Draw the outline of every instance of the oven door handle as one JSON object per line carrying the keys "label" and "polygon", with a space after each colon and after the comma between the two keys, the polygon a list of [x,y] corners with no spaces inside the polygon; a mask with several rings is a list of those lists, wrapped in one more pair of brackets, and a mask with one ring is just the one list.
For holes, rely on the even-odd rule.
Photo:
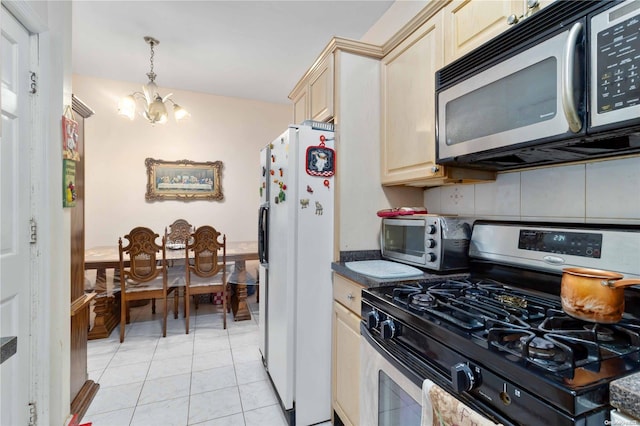
{"label": "oven door handle", "polygon": [[574,133],[579,132],[582,127],[582,121],[577,111],[574,95],[574,77],[575,55],[576,45],[578,38],[582,32],[583,28],[582,22],[577,22],[572,27],[569,32],[564,51],[564,60],[562,66],[562,81],[561,85],[562,103],[564,114],[568,122],[570,130]]}

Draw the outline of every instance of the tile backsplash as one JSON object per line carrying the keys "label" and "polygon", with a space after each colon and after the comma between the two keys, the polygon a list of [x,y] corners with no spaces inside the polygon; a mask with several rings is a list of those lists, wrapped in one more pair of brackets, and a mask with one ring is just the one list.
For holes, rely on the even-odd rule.
{"label": "tile backsplash", "polygon": [[531,220],[600,223],[613,223],[640,224],[640,157],[627,158],[528,170],[519,172],[506,172],[498,174],[495,182],[471,185],[453,185],[427,189],[423,192],[425,205],[430,213],[453,214],[503,220]]}

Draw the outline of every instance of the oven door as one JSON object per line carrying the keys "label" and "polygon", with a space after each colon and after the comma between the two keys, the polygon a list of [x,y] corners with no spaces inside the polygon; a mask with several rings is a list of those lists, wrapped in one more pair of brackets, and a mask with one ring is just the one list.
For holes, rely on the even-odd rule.
{"label": "oven door", "polygon": [[584,117],[584,100],[586,93],[584,86],[584,48],[581,42],[584,35],[584,21],[579,21],[570,28],[540,43],[530,46],[523,51],[439,92],[437,96],[437,163],[466,162],[473,159],[491,158],[496,153],[532,145],[538,142],[575,138],[585,132]]}
{"label": "oven door", "polygon": [[422,397],[421,388],[416,385],[386,359],[363,336],[361,340],[360,399],[360,419],[362,425],[381,426],[420,426],[422,409],[421,405]]}

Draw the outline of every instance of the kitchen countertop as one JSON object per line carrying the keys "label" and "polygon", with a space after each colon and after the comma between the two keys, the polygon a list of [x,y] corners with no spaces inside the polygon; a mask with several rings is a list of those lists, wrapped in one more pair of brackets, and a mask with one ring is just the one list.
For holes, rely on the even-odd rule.
{"label": "kitchen countertop", "polygon": [[640,373],[636,373],[610,383],[610,404],[614,407],[626,414],[638,419],[640,419]]}
{"label": "kitchen countertop", "polygon": [[465,272],[449,273],[439,273],[425,272],[420,276],[398,279],[399,278],[387,279],[376,278],[358,273],[352,270],[345,265],[347,262],[367,260],[381,260],[380,250],[368,250],[366,251],[346,251],[340,253],[340,261],[331,263],[332,270],[347,278],[368,288],[392,285],[409,284],[413,284],[419,281],[425,282],[441,280],[446,277],[452,277],[456,276],[463,277],[469,275]]}
{"label": "kitchen countertop", "polygon": [[378,287],[391,285],[410,284],[416,283],[417,281],[425,282],[441,280],[445,277],[459,276],[463,277],[469,275],[465,273],[450,274],[452,273],[442,274],[437,274],[424,272],[422,275],[408,278],[396,279],[388,279],[376,278],[358,273],[352,270],[345,265],[346,262],[335,262],[331,265],[333,271],[343,276],[368,288]]}

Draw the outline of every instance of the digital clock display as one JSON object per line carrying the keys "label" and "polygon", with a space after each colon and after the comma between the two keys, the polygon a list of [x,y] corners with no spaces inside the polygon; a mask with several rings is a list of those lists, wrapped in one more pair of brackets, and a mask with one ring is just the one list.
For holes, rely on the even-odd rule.
{"label": "digital clock display", "polygon": [[519,249],[559,254],[563,254],[594,258],[600,258],[602,246],[602,234],[598,233],[554,231],[528,230],[520,230],[518,245]]}

